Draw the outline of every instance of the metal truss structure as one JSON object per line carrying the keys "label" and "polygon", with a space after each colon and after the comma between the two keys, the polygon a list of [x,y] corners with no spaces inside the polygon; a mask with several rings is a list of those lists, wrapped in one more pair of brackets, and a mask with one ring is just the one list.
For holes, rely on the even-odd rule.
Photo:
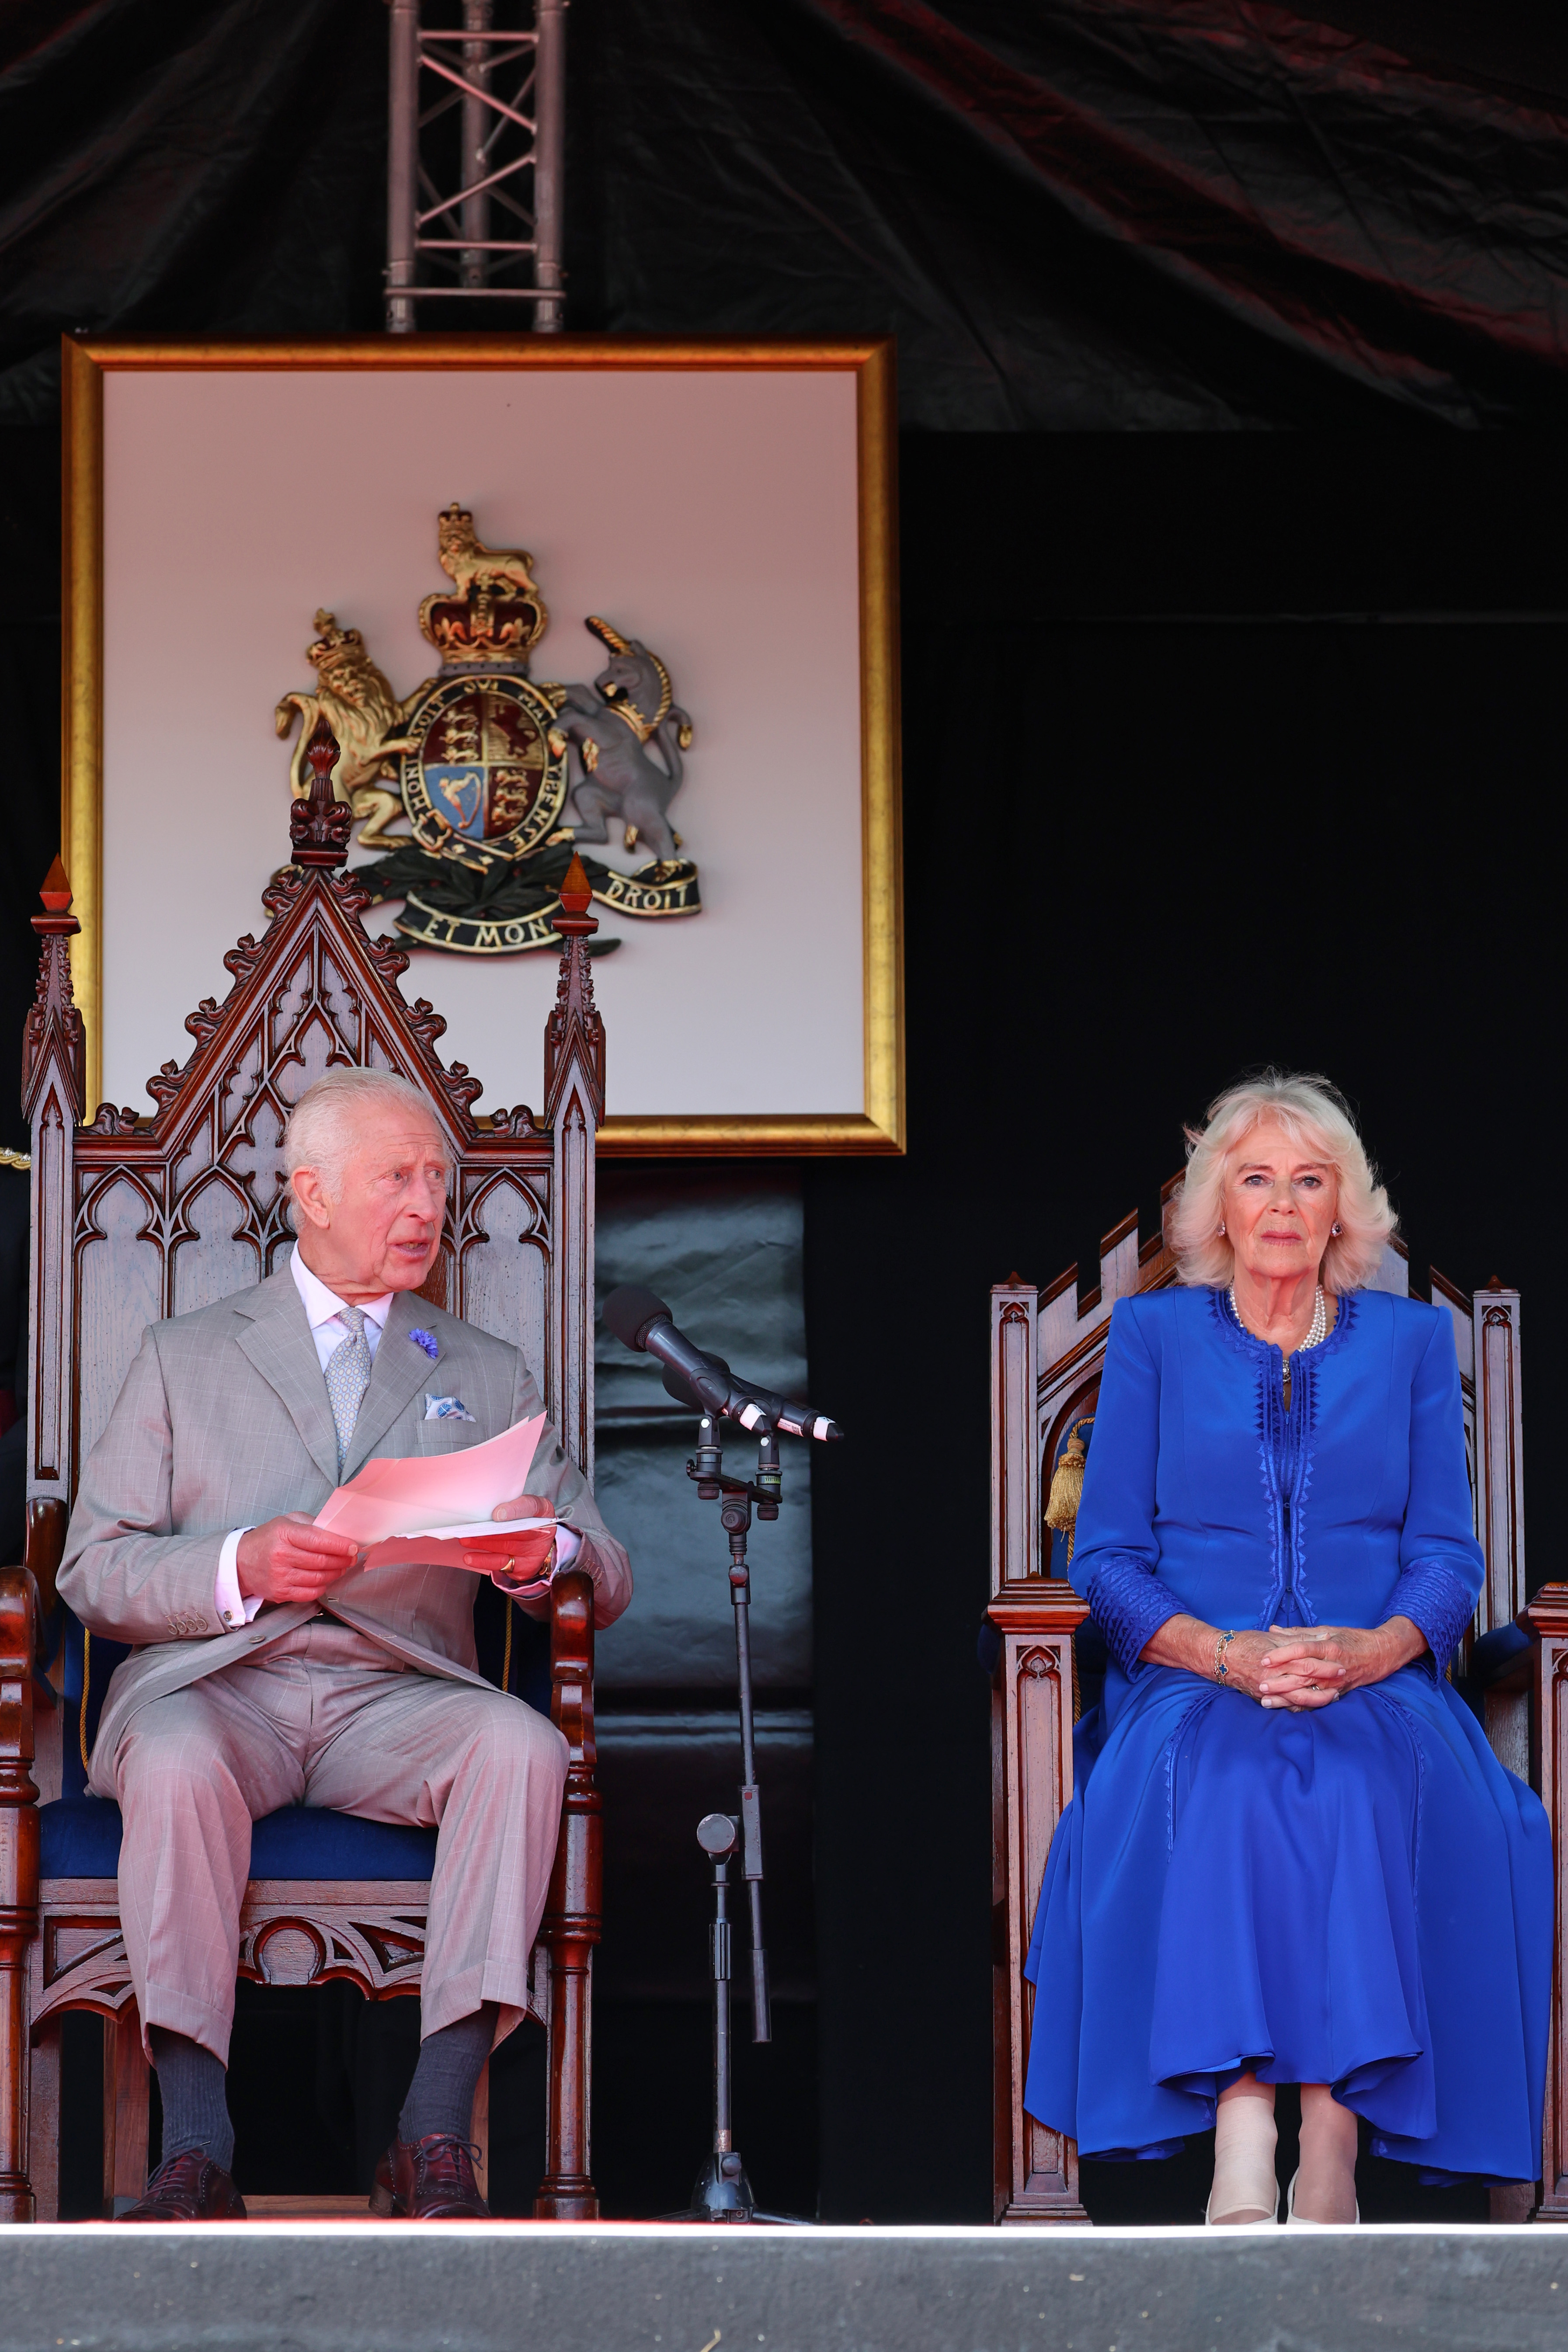
{"label": "metal truss structure", "polygon": [[561,249],[564,161],[564,0],[390,0],[391,36],[386,324],[388,333],[415,332],[419,304],[440,300],[444,325],[455,302],[531,304],[537,331],[560,331],[565,322]]}

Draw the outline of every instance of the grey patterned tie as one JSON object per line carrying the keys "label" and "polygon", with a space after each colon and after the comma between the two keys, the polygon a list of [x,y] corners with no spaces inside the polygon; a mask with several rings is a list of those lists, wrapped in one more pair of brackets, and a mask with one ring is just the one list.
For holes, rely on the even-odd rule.
{"label": "grey patterned tie", "polygon": [[340,1479],[359,1412],[371,1378],[371,1357],[363,1328],[365,1318],[363,1310],[350,1305],[340,1309],[341,1319],[350,1327],[351,1336],[341,1341],[328,1360],[324,1376],[337,1433]]}

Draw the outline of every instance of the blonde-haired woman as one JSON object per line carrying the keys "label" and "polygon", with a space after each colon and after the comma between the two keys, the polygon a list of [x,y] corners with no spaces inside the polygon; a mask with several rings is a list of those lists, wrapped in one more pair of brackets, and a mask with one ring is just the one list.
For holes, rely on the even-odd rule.
{"label": "blonde-haired woman", "polygon": [[1170,2156],[1191,2132],[1216,2128],[1210,2223],[1265,2227],[1276,2222],[1274,2084],[1301,2084],[1300,2163],[1286,2200],[1294,2225],[1354,2222],[1358,2116],[1376,2153],[1418,2166],[1426,2179],[1537,2178],[1552,1960],[1551,1835],[1539,1801],[1500,1766],[1444,1672],[1471,1614],[1483,1574],[1467,1479],[1458,1367],[1447,1310],[1370,1288],[1395,1221],[1342,1101],[1323,1080],[1270,1074],[1220,1096],[1189,1141],[1188,1174],[1170,1224],[1183,1286],[1120,1300],[1114,1310],[1079,1508],[1073,1572],[1112,1654],[1102,1707],[1079,1728],[1077,1787],[1050,1853],[1027,1969],[1039,1987],[1025,2105],[1090,2157]]}

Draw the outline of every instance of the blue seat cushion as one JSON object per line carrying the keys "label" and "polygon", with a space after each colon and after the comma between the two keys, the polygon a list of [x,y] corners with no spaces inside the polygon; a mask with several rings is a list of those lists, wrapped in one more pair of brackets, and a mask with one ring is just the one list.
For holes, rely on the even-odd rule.
{"label": "blue seat cushion", "polygon": [[[63,1643],[62,1799],[40,1809],[41,1873],[45,1877],[115,1877],[122,1829],[118,1806],[87,1795],[82,1745],[91,1752],[111,1675],[131,1651],[100,1636],[93,1637],[89,1667],[82,1626],[60,1603],[55,1637]],[[427,1880],[433,1873],[436,1831],[370,1822],[327,1809],[293,1806],[281,1809],[254,1824],[251,1871],[253,1878]],[[510,1664],[504,1686],[547,1717],[551,1706],[550,1626],[519,1613],[513,1621]],[[499,1687],[507,1654],[506,1602],[491,1584],[483,1580],[475,1602],[475,1636],[479,1668]],[[88,1685],[85,1727],[81,1720],[84,1681]]]}
{"label": "blue seat cushion", "polygon": [[[260,1879],[429,1880],[434,1867],[437,1832],[432,1829],[383,1823],[321,1808],[287,1806],[254,1822],[250,1876]],[[48,1803],[40,1810],[40,1874],[44,1877],[113,1878],[116,1874],[122,1831],[120,1808],[106,1801],[80,1795]]]}

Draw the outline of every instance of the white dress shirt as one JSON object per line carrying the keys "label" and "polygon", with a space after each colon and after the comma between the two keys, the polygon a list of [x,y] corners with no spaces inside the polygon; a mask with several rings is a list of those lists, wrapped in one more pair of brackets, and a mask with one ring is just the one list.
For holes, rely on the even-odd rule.
{"label": "white dress shirt", "polygon": [[[344,1302],[329,1289],[306,1265],[297,1246],[290,1254],[289,1270],[303,1301],[323,1375],[330,1359],[343,1339],[352,1336],[350,1326],[343,1319]],[[372,1363],[395,1295],[390,1290],[378,1298],[363,1303],[363,1332]]]}
{"label": "white dress shirt", "polygon": [[[305,1264],[297,1246],[290,1252],[289,1270],[303,1302],[323,1376],[333,1352],[353,1333],[343,1318],[344,1303]],[[233,1629],[253,1621],[262,1604],[261,1595],[243,1596],[238,1583],[237,1549],[247,1528],[230,1530],[222,1547],[216,1581],[215,1612],[225,1626]],[[363,1334],[373,1364],[395,1295],[391,1290],[363,1305]],[[581,1539],[575,1530],[563,1527],[557,1531],[556,1563],[564,1568],[577,1551]]]}

